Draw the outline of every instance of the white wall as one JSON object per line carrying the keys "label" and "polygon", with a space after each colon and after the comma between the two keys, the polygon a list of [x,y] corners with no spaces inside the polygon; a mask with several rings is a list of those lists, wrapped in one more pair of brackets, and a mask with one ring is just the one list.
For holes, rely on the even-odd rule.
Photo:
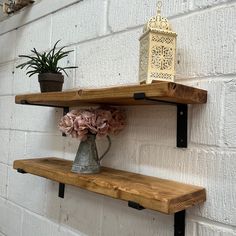
{"label": "white wall", "polygon": [[[14,105],[15,94],[39,91],[37,78],[29,79],[25,76],[25,72],[14,68],[19,62],[17,55],[21,53],[28,53],[32,47],[42,50],[48,50],[58,39],[62,39],[61,46],[66,45],[75,50],[64,63],[80,66],[75,72],[70,72],[70,78],[66,79],[65,88],[82,87],[96,87],[138,83],[139,38],[143,25],[155,12],[155,0],[100,0],[68,1],[69,6],[65,8],[65,1],[51,1],[43,0],[24,15],[20,13],[0,23],[1,32],[0,37],[0,141],[1,145],[0,168],[0,236],[72,236],[78,235],[101,236],[173,236],[173,216],[167,216],[150,210],[138,211],[127,207],[127,203],[102,196],[72,187],[66,186],[65,200],[57,198],[58,184],[54,182],[30,175],[20,175],[12,168],[13,160],[22,158],[46,156],[54,156],[73,159],[79,142],[70,138],[63,138],[57,128],[57,123],[62,115],[61,109]],[[223,0],[165,0],[164,14],[170,18],[174,29],[178,34],[178,82],[200,87],[210,91],[207,105],[197,105],[190,107],[189,130],[189,147],[185,150],[175,148],[176,120],[176,108],[167,106],[137,107],[127,108],[129,125],[123,133],[113,139],[113,147],[102,164],[112,167],[203,186],[207,189],[207,202],[188,211],[186,236],[236,236],[236,81],[236,0]],[[18,29],[15,25],[25,25]],[[53,13],[48,15],[51,6]]]}

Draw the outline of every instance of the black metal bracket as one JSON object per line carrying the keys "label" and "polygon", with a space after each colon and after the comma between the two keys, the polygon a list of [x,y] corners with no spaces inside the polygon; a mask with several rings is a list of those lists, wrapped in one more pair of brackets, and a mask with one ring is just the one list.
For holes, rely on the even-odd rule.
{"label": "black metal bracket", "polygon": [[175,212],[174,219],[174,236],[185,236],[185,219],[186,211],[184,210],[176,213]]}
{"label": "black metal bracket", "polygon": [[128,201],[128,206],[137,210],[141,210],[146,209],[144,207],[137,203],[132,201]]}
{"label": "black metal bracket", "polygon": [[27,172],[26,172],[22,169],[18,168],[17,171],[19,173],[23,174],[27,174]]}
{"label": "black metal bracket", "polygon": [[69,111],[69,107],[63,107],[63,116],[67,114]]}
{"label": "black metal bracket", "polygon": [[187,143],[188,125],[188,105],[184,104],[177,104],[177,147],[183,148],[187,148]]}
{"label": "black metal bracket", "polygon": [[65,188],[65,184],[61,183],[59,183],[59,191],[58,195],[60,198],[64,198]]}
{"label": "black metal bracket", "polygon": [[157,104],[162,104],[173,105],[177,106],[177,123],[176,142],[176,146],[179,148],[187,148],[187,144],[188,124],[188,105],[186,104],[181,104],[173,102],[159,100],[146,97],[145,93],[134,93],[133,97],[135,101],[136,100],[145,100],[150,102],[154,102],[154,104],[159,103]]}
{"label": "black metal bracket", "polygon": [[167,101],[160,100],[156,99],[153,99],[145,96],[147,95],[144,93],[134,93],[133,97],[135,101],[136,100],[145,100],[150,102],[154,102],[154,104],[159,103],[159,104],[163,104],[176,105],[176,103]]}

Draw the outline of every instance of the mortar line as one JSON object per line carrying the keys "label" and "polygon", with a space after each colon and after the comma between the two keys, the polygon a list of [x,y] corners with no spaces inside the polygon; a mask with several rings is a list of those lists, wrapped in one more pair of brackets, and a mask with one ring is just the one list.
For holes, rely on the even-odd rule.
{"label": "mortar line", "polygon": [[219,227],[230,230],[234,231],[236,230],[236,226],[221,222],[217,221],[204,217],[199,216],[189,215],[187,218],[187,220],[191,220],[197,223],[203,223],[218,227]]}

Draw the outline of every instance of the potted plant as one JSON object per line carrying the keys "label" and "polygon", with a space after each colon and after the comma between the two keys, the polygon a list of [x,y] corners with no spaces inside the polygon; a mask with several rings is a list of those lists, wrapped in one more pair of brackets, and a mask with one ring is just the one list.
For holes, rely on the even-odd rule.
{"label": "potted plant", "polygon": [[22,68],[30,69],[26,74],[30,77],[35,74],[38,74],[38,80],[40,84],[41,92],[49,92],[62,91],[62,87],[64,82],[64,77],[62,73],[63,72],[68,76],[67,72],[65,71],[68,69],[72,69],[77,68],[76,66],[62,67],[59,66],[58,63],[60,60],[68,56],[69,53],[73,51],[74,50],[64,51],[62,50],[66,48],[64,47],[63,47],[57,51],[56,50],[57,45],[59,41],[57,41],[51,50],[48,52],[39,53],[35,48],[30,51],[34,54],[32,56],[26,55],[19,55],[20,58],[25,58],[30,59],[27,61],[17,66],[17,68],[24,69]]}

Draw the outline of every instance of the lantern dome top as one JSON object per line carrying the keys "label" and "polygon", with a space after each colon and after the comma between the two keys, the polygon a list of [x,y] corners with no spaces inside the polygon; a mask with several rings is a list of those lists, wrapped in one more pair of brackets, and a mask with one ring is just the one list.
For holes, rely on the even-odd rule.
{"label": "lantern dome top", "polygon": [[161,12],[162,2],[160,1],[158,1],[157,8],[157,15],[149,19],[149,21],[144,25],[143,32],[145,33],[149,31],[161,31],[163,32],[172,34],[176,34],[177,33],[173,32],[170,24],[167,18],[161,16]]}

